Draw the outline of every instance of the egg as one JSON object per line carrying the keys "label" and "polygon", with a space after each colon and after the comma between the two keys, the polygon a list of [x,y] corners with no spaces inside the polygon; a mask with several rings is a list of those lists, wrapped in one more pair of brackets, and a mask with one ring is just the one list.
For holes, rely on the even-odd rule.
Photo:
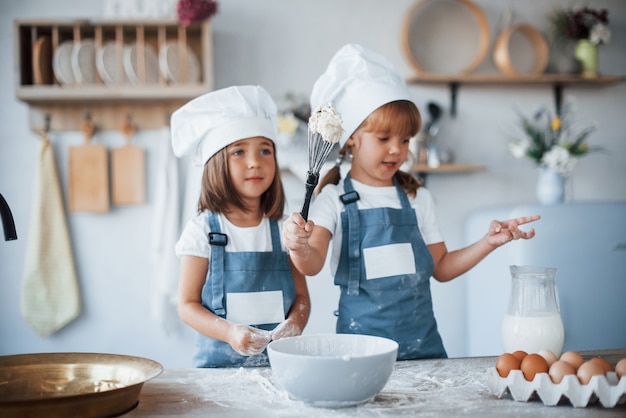
{"label": "egg", "polygon": [[520,362],[528,355],[527,352],[526,352],[522,350],[517,350],[512,353],[514,356],[520,360]]}
{"label": "egg", "polygon": [[622,376],[626,376],[626,358],[619,360],[615,367],[615,372],[618,378],[621,378]]}
{"label": "egg", "polygon": [[598,357],[594,357],[588,361],[594,362],[600,365],[604,369],[605,373],[613,371],[613,368],[609,362],[605,359]]}
{"label": "egg", "polygon": [[560,383],[566,375],[576,375],[576,370],[571,364],[561,360],[556,360],[550,367],[548,373],[550,377],[552,382],[556,384]]}
{"label": "egg", "polygon": [[520,368],[524,376],[527,381],[532,381],[537,373],[547,373],[549,369],[547,361],[539,354],[533,353],[534,354],[529,354],[521,361]]}
{"label": "egg", "polygon": [[504,353],[497,358],[496,365],[496,369],[501,377],[507,377],[511,370],[520,370],[520,360],[511,353]]}
{"label": "egg", "polygon": [[580,354],[574,351],[567,351],[561,355],[560,360],[565,361],[571,364],[577,370],[584,362],[584,361]]}
{"label": "egg", "polygon": [[542,349],[537,353],[542,356],[547,362],[550,367],[554,362],[558,360],[556,355],[551,351],[546,349]]}
{"label": "egg", "polygon": [[586,361],[579,367],[576,374],[580,383],[584,385],[588,384],[593,376],[600,375],[604,375],[605,373],[604,369],[601,365],[596,362]]}

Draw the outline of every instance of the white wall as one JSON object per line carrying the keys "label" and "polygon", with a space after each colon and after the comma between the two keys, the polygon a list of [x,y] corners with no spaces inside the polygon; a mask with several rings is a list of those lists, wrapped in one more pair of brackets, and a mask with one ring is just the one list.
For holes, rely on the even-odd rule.
{"label": "white wall", "polygon": [[[95,0],[73,1],[24,0],[0,3],[0,92],[0,190],[13,209],[19,240],[0,243],[0,354],[51,351],[87,351],[114,352],[150,357],[169,367],[189,366],[193,340],[190,332],[167,336],[150,316],[150,288],[154,272],[150,249],[153,224],[156,132],[138,132],[135,142],[147,149],[148,177],[148,204],[131,208],[115,207],[106,215],[70,214],[68,220],[77,266],[83,304],[82,316],[53,336],[41,339],[20,316],[19,302],[22,268],[27,242],[38,141],[28,128],[26,105],[14,98],[13,20],[27,18],[100,18],[103,2]],[[289,91],[306,94],[334,52],[345,43],[357,42],[385,54],[406,77],[413,75],[400,47],[400,25],[413,0],[382,2],[375,0],[228,0],[219,2],[219,14],[214,17],[216,88],[236,84],[262,84],[277,98]],[[458,161],[489,165],[485,172],[462,175],[435,175],[428,177],[428,187],[435,195],[440,223],[449,249],[458,248],[464,241],[464,222],[471,211],[488,206],[534,202],[535,170],[528,161],[514,160],[507,152],[507,142],[518,126],[514,108],[530,113],[542,105],[552,106],[553,98],[549,86],[461,86],[458,99],[458,115],[455,120],[445,113],[439,135],[441,145],[454,149]],[[577,97],[580,123],[598,123],[598,128],[591,141],[611,151],[583,158],[575,172],[572,187],[574,200],[626,200],[626,151],[624,110],[626,106],[626,83],[609,86],[565,88],[565,94]],[[464,316],[465,278],[446,284],[433,283],[436,316],[450,356],[465,355]],[[609,7],[613,40],[601,50],[600,70],[606,74],[626,74],[626,2],[591,0],[593,7]],[[542,22],[549,7],[570,2],[533,0],[525,3],[515,2],[517,21]],[[53,133],[52,138],[62,181],[66,185],[67,147],[83,141],[79,132]],[[323,297],[333,290],[328,277],[317,277],[326,284],[312,288],[314,315],[309,333],[328,327],[316,318],[329,313]],[[423,109],[428,101],[435,100],[448,109],[448,90],[443,86],[413,86],[417,104]],[[494,28],[502,11],[513,1],[477,0]],[[110,147],[123,144],[121,135],[107,132],[97,138]],[[292,202],[302,195],[297,182],[288,178]],[[478,71],[494,72],[489,56]]]}

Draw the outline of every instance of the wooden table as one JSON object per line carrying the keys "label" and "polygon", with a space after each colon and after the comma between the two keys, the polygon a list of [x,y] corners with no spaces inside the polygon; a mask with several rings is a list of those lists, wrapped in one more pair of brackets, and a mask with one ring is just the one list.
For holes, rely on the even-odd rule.
{"label": "wooden table", "polygon": [[[561,400],[557,406],[547,407],[538,399],[531,398],[530,402],[516,402],[508,394],[499,399],[487,390],[485,376],[486,370],[495,365],[495,357],[464,358],[409,361],[397,362],[393,373],[387,385],[375,398],[363,405],[340,409],[315,408],[290,399],[274,380],[271,368],[193,369],[167,369],[159,376],[145,383],[139,398],[139,405],[123,417],[148,417],[152,418],[185,416],[256,417],[355,417],[417,416],[456,417],[463,416],[486,417],[626,417],[626,403],[619,404],[612,408],[604,408],[598,403],[589,404],[586,408],[575,408],[566,400]],[[589,351],[580,353],[587,359],[598,355],[604,357],[613,364],[626,356],[626,348],[617,350]]]}

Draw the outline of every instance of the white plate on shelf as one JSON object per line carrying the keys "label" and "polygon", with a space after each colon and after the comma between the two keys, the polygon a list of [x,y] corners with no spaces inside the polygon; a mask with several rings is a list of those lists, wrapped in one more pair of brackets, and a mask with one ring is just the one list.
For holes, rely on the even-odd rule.
{"label": "white plate on shelf", "polygon": [[175,83],[198,83],[200,80],[200,69],[201,71],[199,60],[192,50],[187,46],[185,51],[186,57],[187,77],[184,79],[179,63],[180,63],[179,57],[180,47],[178,42],[168,42],[160,49],[159,56],[159,65],[163,76],[168,82]]}
{"label": "white plate on shelf", "polygon": [[119,65],[118,65],[117,42],[111,41],[104,44],[102,48],[97,52],[96,59],[96,66],[99,74],[105,84],[108,85],[129,84],[129,80],[124,70],[123,63],[123,52],[124,46],[121,45],[122,52],[119,56]]}
{"label": "white plate on shelf", "polygon": [[86,39],[74,45],[71,55],[71,65],[75,80],[79,84],[92,84],[96,83],[96,76],[95,43],[93,39]]}
{"label": "white plate on shelf", "polygon": [[[140,76],[138,66],[138,44],[134,44],[125,47],[123,61],[125,72],[131,84],[138,85],[143,84],[140,80]],[[158,57],[152,45],[144,44],[143,51],[144,51],[145,75],[145,84],[157,84],[159,81]]]}
{"label": "white plate on shelf", "polygon": [[54,52],[52,63],[53,65],[53,72],[59,83],[63,85],[75,83],[75,77],[72,69],[71,60],[72,51],[75,43],[71,40],[61,42]]}

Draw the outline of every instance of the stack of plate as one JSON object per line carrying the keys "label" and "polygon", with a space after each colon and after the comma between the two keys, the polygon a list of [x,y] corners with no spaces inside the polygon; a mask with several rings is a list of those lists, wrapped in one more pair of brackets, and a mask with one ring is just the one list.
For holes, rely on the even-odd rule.
{"label": "stack of plate", "polygon": [[[140,85],[145,84],[159,84],[160,73],[164,80],[169,83],[199,83],[201,76],[201,68],[198,58],[188,46],[182,52],[178,42],[169,42],[163,45],[158,54],[153,46],[145,43],[141,49],[137,43],[122,46],[113,41],[107,42],[96,52],[94,39],[85,39],[79,42],[69,40],[62,42],[54,52],[52,63],[54,75],[61,85],[84,85],[97,83],[97,73],[104,83],[109,86],[124,84]],[[180,58],[181,54],[186,57],[186,75],[180,65]],[[139,56],[140,50],[143,50],[143,70],[139,70],[140,64]]]}

